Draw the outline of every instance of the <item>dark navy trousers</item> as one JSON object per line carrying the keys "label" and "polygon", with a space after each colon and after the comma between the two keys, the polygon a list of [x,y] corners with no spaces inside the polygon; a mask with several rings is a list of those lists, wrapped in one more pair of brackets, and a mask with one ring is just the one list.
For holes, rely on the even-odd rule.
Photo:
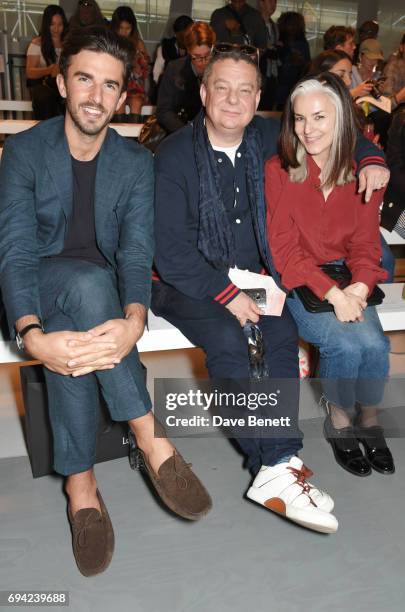
{"label": "dark navy trousers", "polygon": [[[195,345],[200,347],[206,352],[206,365],[211,379],[236,379],[245,380],[249,378],[248,345],[241,326],[235,317],[227,309],[210,298],[200,300],[192,299],[160,281],[153,282],[151,308],[155,315],[163,317],[175,326]],[[265,316],[260,317],[259,326],[262,333],[266,351],[266,359],[271,379],[290,379],[289,386],[293,385],[293,406],[289,406],[289,412],[292,416],[292,420],[298,421],[299,393],[298,343],[297,327],[286,305],[281,317]],[[277,438],[264,437],[256,438],[235,438],[246,456],[248,468],[255,475],[262,465],[274,465],[283,456],[296,453],[302,446],[301,436]]]}

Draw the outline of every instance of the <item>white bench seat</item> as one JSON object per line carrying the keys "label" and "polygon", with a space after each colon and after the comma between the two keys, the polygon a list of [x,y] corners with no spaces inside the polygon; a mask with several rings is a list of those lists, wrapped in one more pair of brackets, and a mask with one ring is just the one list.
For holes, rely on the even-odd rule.
{"label": "white bench seat", "polygon": [[[164,319],[156,316],[149,310],[148,317],[148,329],[146,329],[142,337],[137,344],[138,352],[145,352],[160,351],[189,348],[194,347],[180,331]],[[29,360],[28,356],[18,350],[15,342],[0,340],[0,364],[4,363],[23,362]]]}
{"label": "white bench seat", "polygon": [[394,230],[390,232],[384,228],[380,227],[381,234],[382,234],[386,241],[388,245],[405,245],[405,239],[403,238]]}
{"label": "white bench seat", "polygon": [[384,331],[394,331],[405,330],[405,299],[402,298],[405,283],[392,283],[390,284],[379,285],[385,294],[385,298],[382,304],[376,307]]}
{"label": "white bench seat", "polygon": [[0,111],[11,112],[33,112],[32,102],[23,100],[0,100]]}
{"label": "white bench seat", "polygon": [[[182,333],[163,318],[157,317],[149,310],[148,317],[148,327],[137,345],[139,352],[161,351],[178,349],[193,348],[194,345],[188,341]],[[383,284],[381,286],[386,296],[384,302],[377,309],[384,331],[392,331],[405,330],[405,300],[402,299],[402,292],[404,288],[404,283]],[[0,343],[0,363],[22,362],[27,361],[28,357],[19,352],[16,347],[15,342],[7,342],[3,340]]]}
{"label": "white bench seat", "polygon": [[[0,134],[16,134],[31,128],[39,122],[35,120],[29,120],[19,119],[17,120],[0,120]],[[109,126],[116,130],[122,137],[138,137],[143,126],[143,124],[124,123],[113,123]]]}

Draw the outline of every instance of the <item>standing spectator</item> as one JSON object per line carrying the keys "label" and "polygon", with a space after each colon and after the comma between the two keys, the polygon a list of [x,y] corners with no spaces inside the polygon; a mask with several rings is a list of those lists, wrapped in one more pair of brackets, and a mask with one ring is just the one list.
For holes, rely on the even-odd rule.
{"label": "standing spectator", "polygon": [[359,60],[359,47],[364,40],[371,39],[378,39],[379,27],[378,21],[370,20],[364,22],[358,29],[358,45],[355,53],[353,59],[356,64]]}
{"label": "standing spectator", "polygon": [[[342,26],[332,26],[324,33],[324,47],[325,51],[339,50],[344,52],[350,57],[352,64],[356,46],[354,38],[355,36],[355,32],[353,28]],[[372,88],[371,84],[364,81],[359,83],[354,87],[350,87],[350,93],[354,99],[369,94]]]}
{"label": "standing spectator", "polygon": [[[353,77],[351,85],[356,86],[369,82],[373,87],[381,76],[381,72],[379,68],[379,64],[384,58],[382,48],[378,40],[371,38],[365,40],[360,44],[359,51],[359,63],[353,67],[352,73]],[[365,113],[373,124],[376,132],[380,137],[379,141],[382,147],[385,148],[387,139],[387,132],[390,126],[391,116],[390,114],[368,103]]]}
{"label": "standing spectator", "polygon": [[108,23],[103,16],[100,8],[95,0],[79,0],[76,10],[69,22],[69,29],[72,30],[76,28],[94,25],[108,25]]}
{"label": "standing spectator", "polygon": [[305,34],[305,20],[301,13],[290,11],[282,13],[278,21],[279,34],[281,46],[279,52],[280,65],[278,75],[278,87],[276,99],[278,110],[282,110],[290,92],[290,91],[303,75],[307,66],[310,61],[310,55],[309,46]]}
{"label": "standing spectator", "polygon": [[191,121],[201,109],[200,84],[203,73],[211,55],[211,50],[216,38],[215,33],[208,24],[201,22],[194,22],[186,31],[184,35],[184,43],[187,53],[185,57],[170,62],[161,80],[157,103],[157,119],[160,125],[169,132],[173,132],[182,127],[187,121]]}
{"label": "standing spectator", "polygon": [[278,50],[279,34],[277,24],[273,21],[272,17],[277,7],[277,0],[259,0],[258,4],[261,15],[265,23],[266,29],[266,47],[260,58],[260,69],[263,76],[262,83],[262,89],[261,100],[259,109],[270,110],[274,107],[278,80]]}
{"label": "standing spectator", "polygon": [[373,20],[369,20],[364,22],[358,29],[359,37],[359,45],[365,40],[370,39],[377,39],[379,31],[379,25],[377,21]]}
{"label": "standing spectator", "polygon": [[399,105],[405,103],[405,33],[401,40],[398,51],[391,55],[384,69],[383,75],[386,78],[381,87],[381,92],[385,95],[390,97],[391,99],[392,108],[394,109]]}
{"label": "standing spectator", "polygon": [[177,17],[173,24],[173,28],[174,36],[167,38],[163,38],[156,51],[156,57],[153,69],[153,79],[156,84],[158,84],[160,78],[169,62],[184,56],[186,52],[184,45],[184,34],[186,30],[194,21],[188,15],[182,15]]}
{"label": "standing spectator", "polygon": [[257,10],[246,3],[246,0],[231,0],[227,6],[217,9],[212,13],[210,24],[216,34],[218,42],[227,42],[237,44],[251,44],[262,50],[266,47],[266,28],[262,17]]}
{"label": "standing spectator", "polygon": [[374,79],[379,76],[378,66],[378,62],[384,60],[383,52],[380,43],[375,39],[366,39],[360,44],[359,51],[359,61],[357,65],[353,67],[353,76],[354,82],[362,81],[372,79]]}
{"label": "standing spectator", "polygon": [[356,48],[355,39],[355,31],[353,28],[344,26],[331,26],[325,33],[323,38],[324,42],[324,50],[333,50],[337,49],[345,52],[352,58]]}
{"label": "standing spectator", "polygon": [[118,111],[117,114],[125,114],[125,104],[129,105],[132,118],[138,121],[142,106],[146,100],[145,81],[148,75],[150,59],[145,46],[138,29],[136,16],[131,8],[126,6],[119,6],[114,12],[112,16],[111,25],[112,30],[117,34],[131,41],[134,51],[134,60],[133,67],[128,84],[127,97],[126,101]]}
{"label": "standing spectator", "polygon": [[34,118],[40,120],[49,119],[63,112],[63,104],[56,85],[56,76],[58,72],[58,62],[61,51],[62,42],[67,30],[67,20],[63,9],[56,5],[50,5],[45,8],[42,19],[40,35],[32,40],[27,51],[26,68],[27,84],[30,89],[33,106]]}

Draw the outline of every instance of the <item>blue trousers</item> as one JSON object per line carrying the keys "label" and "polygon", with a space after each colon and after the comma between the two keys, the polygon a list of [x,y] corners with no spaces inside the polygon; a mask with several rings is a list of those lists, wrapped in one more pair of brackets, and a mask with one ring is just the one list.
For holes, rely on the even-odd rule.
{"label": "blue trousers", "polygon": [[363,405],[376,405],[382,400],[385,382],[389,369],[389,340],[384,334],[375,307],[368,307],[364,312],[364,322],[343,323],[338,320],[333,312],[313,313],[306,311],[299,297],[295,294],[295,299],[287,298],[288,307],[297,324],[300,337],[319,348],[320,357],[319,374],[326,398],[331,402],[343,408],[352,408],[357,401]]}
{"label": "blue trousers", "polygon": [[388,273],[389,275],[385,283],[394,283],[395,263],[395,258],[390,248],[383,235],[381,233],[381,246],[382,250],[381,265]]}
{"label": "blue trousers", "polygon": [[[58,374],[44,368],[48,395],[49,413],[54,443],[54,469],[61,474],[68,475],[82,472],[92,467],[95,459],[100,390],[105,400],[112,419],[118,421],[125,421],[145,415],[151,408],[151,401],[145,386],[137,350],[135,346],[130,354],[111,370],[98,371],[75,378]],[[39,279],[41,306],[44,327],[46,332],[65,331],[85,331],[110,319],[123,318],[123,311],[120,303],[115,274],[111,267],[103,268],[87,261],[68,259],[45,259],[40,262]]]}
{"label": "blue trousers", "polygon": [[[153,282],[151,306],[154,314],[165,318],[176,327],[194,344],[201,347],[206,352],[206,364],[210,377],[214,379],[222,379],[249,380],[249,368],[247,340],[237,319],[225,308],[210,298],[199,300],[192,299],[161,282]],[[271,378],[277,379],[291,379],[292,392],[294,399],[290,407],[291,421],[297,422],[299,401],[298,337],[294,321],[285,306],[281,317],[262,316],[259,323],[266,349],[266,358]],[[247,465],[255,475],[262,465],[274,465],[283,456],[296,453],[302,446],[302,439],[298,436],[287,438],[237,438],[237,442],[246,456]]]}

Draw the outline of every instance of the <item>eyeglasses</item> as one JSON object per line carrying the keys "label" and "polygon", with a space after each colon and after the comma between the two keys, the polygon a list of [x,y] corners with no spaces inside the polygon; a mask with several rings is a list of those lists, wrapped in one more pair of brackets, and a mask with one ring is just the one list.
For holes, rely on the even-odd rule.
{"label": "eyeglasses", "polygon": [[91,5],[91,2],[88,0],[79,0],[78,5],[82,7],[87,7]]}
{"label": "eyeglasses", "polygon": [[196,63],[207,63],[209,60],[211,56],[211,51],[210,53],[202,56],[198,55],[190,55],[191,60]]}
{"label": "eyeglasses", "polygon": [[212,51],[214,55],[225,53],[230,53],[236,51],[248,56],[254,61],[258,64],[259,62],[259,49],[252,45],[245,44],[223,43],[218,43],[213,46]]}

